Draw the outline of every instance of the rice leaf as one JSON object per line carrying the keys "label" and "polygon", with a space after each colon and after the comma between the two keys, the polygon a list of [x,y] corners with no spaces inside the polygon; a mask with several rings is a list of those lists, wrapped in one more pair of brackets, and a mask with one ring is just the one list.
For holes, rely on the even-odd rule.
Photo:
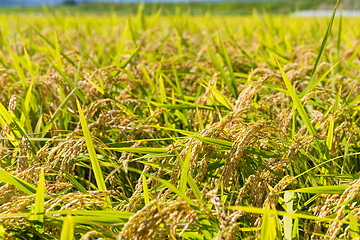
{"label": "rice leaf", "polygon": [[227,97],[214,87],[205,82],[203,82],[207,85],[206,88],[209,88],[217,101],[218,101],[224,106],[230,110],[234,107],[233,106],[229,99]]}
{"label": "rice leaf", "polygon": [[53,123],[57,120],[61,113],[63,109],[66,105],[69,100],[78,89],[76,88],[74,88],[66,97],[61,103],[59,107],[56,110],[49,121],[47,123],[42,130],[42,132],[44,132],[42,136],[44,137],[49,130],[50,130],[53,125]]}
{"label": "rice leaf", "polygon": [[[55,44],[46,37],[37,29],[32,25],[30,23],[29,25],[42,39],[54,49],[56,49],[56,48]],[[75,67],[76,66],[74,62],[60,49],[59,48],[60,53],[69,63]]]}
{"label": "rice leaf", "polygon": [[332,148],[333,137],[334,131],[334,124],[335,118],[334,116],[339,107],[341,92],[341,86],[335,98],[335,102],[333,108],[333,113],[330,122],[327,137],[326,142],[327,148],[328,146],[329,152]]}
{"label": "rice leaf", "polygon": [[338,186],[325,186],[311,187],[303,188],[292,190],[288,190],[288,192],[308,193],[317,194],[341,194],[349,187],[344,185],[340,185]]}
{"label": "rice leaf", "polygon": [[24,89],[28,86],[24,71],[21,65],[21,61],[20,56],[19,56],[15,53],[13,51],[8,41],[5,41],[6,44],[11,56],[14,67],[20,81],[21,82]]}
{"label": "rice leaf", "polygon": [[150,200],[149,193],[147,185],[146,177],[143,174],[142,176],[143,189],[144,197],[145,205],[149,203]]}
{"label": "rice leaf", "polygon": [[232,86],[235,92],[235,97],[237,100],[238,96],[238,93],[236,85],[236,77],[235,77],[231,61],[229,57],[226,49],[223,42],[221,35],[219,33],[219,37],[221,45],[224,61],[226,63],[229,73],[231,81]]}
{"label": "rice leaf", "polygon": [[70,240],[74,239],[74,225],[73,220],[70,214],[68,214],[66,218],[63,220],[63,224],[60,237],[60,240]]}
{"label": "rice leaf", "polygon": [[200,114],[198,106],[196,104],[196,112],[199,123],[200,129],[199,130],[201,131],[205,128],[203,122],[202,118]]}
{"label": "rice leaf", "polygon": [[128,64],[134,57],[139,50],[140,48],[140,46],[137,46],[133,52],[131,54],[120,66],[120,68],[124,69]]}
{"label": "rice leaf", "polygon": [[35,194],[37,192],[37,188],[21,179],[14,176],[6,171],[2,169],[0,169],[0,181],[3,182],[13,185],[22,191],[29,195]]}
{"label": "rice leaf", "polygon": [[186,192],[186,187],[188,180],[188,174],[190,163],[191,149],[191,145],[189,145],[188,148],[185,158],[183,162],[181,171],[180,180],[179,190],[183,193],[185,194]]}
{"label": "rice leaf", "polygon": [[334,68],[338,66],[341,61],[339,61],[335,64],[320,77],[316,79],[314,79],[308,83],[307,87],[305,89],[299,96],[301,98],[305,96],[313,90],[318,84],[324,80],[331,71],[333,71]]}
{"label": "rice leaf", "polygon": [[42,168],[40,173],[38,185],[36,190],[35,203],[34,210],[30,216],[29,219],[29,221],[33,221],[41,223],[45,222],[44,221],[44,206],[45,186],[45,180],[44,171]]}
{"label": "rice leaf", "polygon": [[88,194],[88,192],[70,173],[64,169],[62,169],[62,170],[66,176],[67,179],[81,192],[85,194]]}
{"label": "rice leaf", "polygon": [[88,127],[86,120],[81,108],[79,101],[77,99],[77,105],[82,128],[84,135],[89,154],[93,171],[94,173],[97,185],[97,188],[100,190],[107,191],[106,187],[102,172],[99,161],[97,157],[95,149],[92,140]]}
{"label": "rice leaf", "polygon": [[358,221],[352,213],[349,213],[348,216],[350,223],[350,238],[354,240],[359,240],[360,238],[360,232],[359,228]]}
{"label": "rice leaf", "polygon": [[[294,88],[291,83],[286,74],[282,68],[279,62],[276,60],[282,76],[284,82],[293,101],[307,129],[312,136],[316,137],[317,135],[315,130],[311,123],[311,122],[307,114],[305,109],[302,104]],[[315,139],[315,143],[318,149],[318,151],[321,151],[321,147],[320,144],[317,139]]]}
{"label": "rice leaf", "polygon": [[149,154],[153,154],[166,153],[168,150],[165,148],[157,148],[145,147],[141,147],[135,148],[132,147],[128,148],[105,148],[103,149],[110,150],[120,152],[129,152],[136,153]]}
{"label": "rice leaf", "polygon": [[103,93],[105,93],[103,88],[102,87],[97,85],[94,81],[92,81],[89,79],[86,80],[98,91],[103,95],[105,94]]}
{"label": "rice leaf", "polygon": [[[346,224],[350,224],[350,221],[338,220],[334,218],[326,217],[320,217],[313,215],[298,213],[290,213],[278,210],[268,209],[259,208],[255,207],[239,206],[231,206],[226,208],[233,210],[239,210],[245,212],[259,214],[271,214],[283,216],[290,216],[294,218],[307,219],[316,221],[320,221],[335,222]],[[360,226],[360,224],[358,223],[357,223],[353,225]]]}
{"label": "rice leaf", "polygon": [[[273,218],[275,218],[268,213],[266,213],[264,214],[263,215],[261,229],[261,235],[260,239],[263,240],[267,240],[276,239],[276,231],[275,233],[276,226],[274,225]],[[267,207],[266,209],[268,209]]]}
{"label": "rice leaf", "polygon": [[226,73],[220,62],[217,58],[215,54],[208,44],[208,52],[213,63],[217,68],[220,73],[222,78],[225,82],[226,84],[229,88],[234,97],[238,98],[237,97],[237,93],[233,85],[226,74]]}
{"label": "rice leaf", "polygon": [[85,104],[89,103],[88,102],[82,92],[77,89],[76,85],[71,81],[70,80],[62,70],[56,67],[55,63],[53,61],[53,66],[58,73],[64,80],[66,83],[70,88],[70,89],[74,89],[75,91],[76,96]]}
{"label": "rice leaf", "polygon": [[189,171],[188,174],[187,180],[189,185],[193,192],[195,197],[196,197],[197,200],[201,202],[202,201],[202,197],[201,192],[196,183],[191,175],[191,174]]}
{"label": "rice leaf", "polygon": [[171,185],[170,181],[165,180],[151,175],[147,173],[145,173],[140,170],[134,168],[128,167],[128,170],[131,171],[136,172],[140,174],[144,174],[147,178],[151,178],[159,182],[165,186],[170,190],[175,193],[180,197],[184,199],[190,206],[196,206],[196,205],[193,201],[177,188],[172,184]]}
{"label": "rice leaf", "polygon": [[[283,221],[284,219],[284,236],[285,240],[291,240],[292,238],[293,220],[292,216],[284,216]],[[286,191],[284,195],[284,201],[286,204],[286,211],[289,213],[293,213],[293,204],[294,192],[290,192]]]}
{"label": "rice leaf", "polygon": [[324,37],[321,45],[315,62],[314,67],[311,74],[311,78],[310,82],[312,82],[314,77],[321,58],[324,52],[326,44],[330,36],[332,27],[334,21],[337,8],[340,0],[337,0],[331,17],[329,23]]}
{"label": "rice leaf", "polygon": [[217,139],[211,138],[195,135],[188,134],[188,136],[198,140],[202,142],[207,143],[221,147],[228,149],[230,149],[233,143],[232,142],[220,139]]}
{"label": "rice leaf", "polygon": [[131,212],[119,211],[115,211],[95,210],[60,210],[58,211],[49,211],[45,213],[47,214],[56,215],[60,214],[61,215],[66,215],[71,214],[73,218],[77,216],[86,218],[87,217],[91,217],[94,219],[98,219],[94,222],[102,221],[101,220],[105,222],[110,223],[112,222],[115,223],[119,221],[123,221],[127,220],[132,216],[135,214]]}

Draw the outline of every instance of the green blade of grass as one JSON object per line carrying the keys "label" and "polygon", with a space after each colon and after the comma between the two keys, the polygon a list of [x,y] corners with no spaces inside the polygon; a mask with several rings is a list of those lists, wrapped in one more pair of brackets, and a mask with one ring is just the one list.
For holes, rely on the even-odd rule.
{"label": "green blade of grass", "polygon": [[[168,181],[151,175],[147,173],[144,173],[140,170],[133,168],[129,167],[128,170],[131,171],[136,172],[140,174],[144,174],[146,177],[151,178],[159,182],[165,186],[180,197],[191,206],[196,209],[197,209],[197,205],[188,197],[182,192],[172,184]],[[205,236],[205,239],[212,239],[212,235],[209,228],[213,227],[208,219],[199,217],[199,224],[201,224],[205,226],[201,230]],[[195,211],[200,215],[202,215],[203,214],[199,211]]]}
{"label": "green blade of grass", "polygon": [[349,213],[350,228],[350,238],[354,240],[359,240],[360,238],[360,233],[359,228],[358,221],[352,213]]}
{"label": "green blade of grass", "polygon": [[146,178],[143,174],[142,176],[143,190],[144,195],[144,199],[145,205],[149,203],[150,200],[148,188]]}
{"label": "green blade of grass", "polygon": [[217,139],[205,137],[189,134],[188,136],[198,140],[202,142],[207,143],[221,147],[228,149],[230,149],[233,143],[232,142],[220,139]]}
{"label": "green blade of grass", "polygon": [[165,180],[151,175],[147,173],[143,173],[141,170],[129,167],[128,166],[128,170],[131,171],[136,172],[140,174],[144,174],[147,178],[151,178],[159,182],[168,188],[173,192],[177,194],[178,196],[182,198],[191,206],[196,206],[196,205],[193,201],[177,188],[172,184],[171,185],[170,181]]}
{"label": "green blade of grass", "polygon": [[330,152],[332,148],[333,137],[334,131],[334,124],[335,118],[334,116],[339,107],[340,102],[341,90],[341,86],[335,98],[335,102],[333,108],[333,114],[330,121],[327,137],[326,142],[328,148]]}
{"label": "green blade of grass", "polygon": [[76,96],[84,103],[87,104],[88,102],[82,92],[77,88],[75,84],[71,81],[70,80],[62,70],[56,67],[55,63],[53,61],[53,66],[58,73],[64,80],[70,88],[70,89],[74,89],[75,91]]}
{"label": "green blade of grass", "polygon": [[188,174],[187,180],[189,185],[193,192],[195,197],[196,197],[197,200],[201,202],[202,201],[202,197],[201,192],[193,178],[190,173],[189,171]]}
{"label": "green blade of grass", "polygon": [[[317,135],[315,130],[311,123],[311,122],[307,114],[305,109],[302,104],[295,90],[283,69],[278,61],[276,60],[282,76],[283,80],[294,103],[298,112],[311,136],[312,136],[316,137]],[[316,138],[315,139],[315,143],[318,149],[318,151],[321,151],[321,147],[320,144]]]}
{"label": "green blade of grass", "polygon": [[21,65],[21,58],[17,54],[13,52],[8,41],[5,41],[6,44],[11,56],[14,67],[19,79],[21,82],[24,89],[28,86],[25,75],[24,71]]}
{"label": "green blade of grass", "polygon": [[77,92],[77,88],[74,88],[66,97],[62,102],[58,108],[57,108],[55,112],[52,116],[51,118],[47,123],[42,130],[42,132],[44,132],[42,136],[44,137],[46,134],[51,128],[54,122],[57,120],[61,113],[63,108],[64,108],[69,100],[75,92],[76,90]]}
{"label": "green blade of grass", "polygon": [[[30,23],[29,25],[42,39],[54,49],[56,49],[56,47],[54,43],[53,43],[46,37],[37,29],[32,25]],[[77,65],[60,49],[59,48],[60,53],[69,63],[75,67]]]}
{"label": "green blade of grass", "polygon": [[209,45],[208,46],[208,52],[213,63],[217,68],[220,73],[222,78],[225,82],[226,84],[229,88],[234,97],[237,97],[237,93],[234,87],[226,74],[225,70],[224,69],[219,61],[216,56],[212,49],[211,49]]}
{"label": "green blade of grass", "polygon": [[221,35],[219,33],[219,37],[221,45],[224,61],[227,66],[229,73],[231,81],[232,87],[234,89],[235,93],[235,97],[237,100],[238,96],[238,93],[236,85],[236,77],[235,77],[231,61],[229,57],[226,49],[223,42]]}
{"label": "green blade of grass", "polygon": [[[189,184],[189,185],[193,192],[195,196],[198,201],[202,202],[202,197],[201,192],[193,178],[190,172],[186,173],[188,174],[187,180]],[[176,156],[181,166],[183,167],[184,163],[181,157],[176,149],[174,149],[175,156]]]}
{"label": "green blade of grass", "polygon": [[107,191],[106,187],[102,172],[99,161],[97,157],[95,149],[92,140],[88,127],[86,120],[81,108],[79,101],[77,99],[77,105],[82,128],[84,135],[89,154],[91,162],[92,169],[94,173],[98,189],[100,190]]}
{"label": "green blade of grass", "polygon": [[320,60],[324,52],[326,44],[330,36],[332,27],[334,21],[337,8],[340,0],[337,0],[331,17],[327,28],[326,32],[319,50],[319,54],[318,54],[315,62],[314,67],[311,74],[311,78],[310,82],[312,82],[314,78],[315,74],[315,73],[320,62]]}
{"label": "green blade of grass", "polygon": [[34,211],[32,213],[29,218],[29,221],[33,221],[41,223],[43,223],[44,219],[44,205],[45,185],[45,180],[44,171],[42,168],[40,173],[39,180],[36,192],[35,201]]}
{"label": "green blade of grass", "polygon": [[26,135],[26,133],[25,129],[21,126],[20,122],[16,119],[15,120],[15,115],[10,114],[4,106],[0,102],[0,115],[5,121],[8,125],[12,127],[12,129],[11,129],[14,134],[16,138],[22,138],[22,136]]}
{"label": "green blade of grass", "polygon": [[[276,239],[276,233],[275,231],[276,227],[273,222],[274,220],[274,216],[273,216],[268,213],[263,214],[263,215],[261,227],[261,235],[260,240],[267,240]],[[266,209],[268,209],[267,207]]]}
{"label": "green blade of grass", "polygon": [[183,162],[182,167],[180,178],[179,190],[185,194],[186,190],[186,186],[188,181],[188,174],[190,163],[191,149],[191,145],[189,145],[188,148],[185,158]]}
{"label": "green blade of grass", "polygon": [[128,21],[126,21],[124,29],[122,34],[121,39],[119,44],[116,44],[116,54],[114,58],[113,63],[116,65],[120,65],[120,61],[121,57],[124,52],[125,46],[126,37],[128,30]]}
{"label": "green blade of grass", "polygon": [[137,46],[135,50],[133,51],[129,57],[129,58],[126,59],[120,66],[120,68],[124,69],[128,64],[134,57],[140,48],[140,46]]}
{"label": "green blade of grass", "polygon": [[98,91],[103,95],[105,94],[103,93],[105,93],[103,88],[102,87],[97,85],[94,81],[92,81],[89,79],[86,80]]}
{"label": "green blade of grass", "polygon": [[320,77],[315,80],[309,82],[309,83],[305,89],[299,96],[301,98],[303,97],[313,90],[319,83],[323,81],[328,74],[336,67],[338,66],[341,61],[339,61],[335,64],[327,71]]}
{"label": "green blade of grass", "polygon": [[229,99],[227,97],[214,87],[210,85],[206,82],[204,82],[207,86],[204,85],[205,88],[209,88],[211,91],[216,100],[218,101],[224,106],[230,110],[234,107],[233,106]]}
{"label": "green blade of grass", "polygon": [[88,194],[88,192],[70,173],[64,169],[61,170],[65,173],[65,174],[68,180],[72,183],[73,183],[76,188],[81,192],[85,194]]}
{"label": "green blade of grass", "polygon": [[344,185],[340,185],[338,186],[325,186],[311,187],[303,188],[292,190],[288,190],[288,192],[308,193],[317,194],[341,194],[349,187]]}
{"label": "green blade of grass", "polygon": [[0,181],[13,185],[22,191],[29,195],[35,194],[37,190],[34,186],[24,181],[23,180],[12,175],[6,171],[2,169],[0,169]]}
{"label": "green blade of grass", "polygon": [[72,240],[74,237],[74,225],[73,220],[70,214],[69,213],[65,219],[64,219],[62,228],[60,238],[60,240]]}
{"label": "green blade of grass", "polygon": [[149,154],[153,154],[166,153],[167,151],[167,149],[165,148],[160,148],[142,147],[135,148],[131,147],[129,148],[123,147],[125,148],[105,148],[103,149],[110,150],[120,152],[129,152],[136,153]]}
{"label": "green blade of grass", "polygon": [[[301,213],[290,213],[278,210],[268,209],[259,208],[255,207],[239,206],[231,206],[226,208],[233,210],[239,210],[245,212],[259,214],[273,214],[283,216],[290,216],[294,218],[307,219],[316,221],[320,221],[335,222],[346,224],[350,224],[350,221],[338,220],[334,218],[326,217],[318,217],[318,216]],[[360,224],[358,223],[354,223],[354,225],[359,226],[360,226]]]}
{"label": "green blade of grass", "polygon": [[[287,240],[291,240],[292,238],[293,220],[294,219],[290,216],[284,216],[284,238]],[[285,192],[284,197],[284,201],[286,204],[287,209],[285,210],[289,213],[293,213],[293,203],[294,193],[292,192]]]}

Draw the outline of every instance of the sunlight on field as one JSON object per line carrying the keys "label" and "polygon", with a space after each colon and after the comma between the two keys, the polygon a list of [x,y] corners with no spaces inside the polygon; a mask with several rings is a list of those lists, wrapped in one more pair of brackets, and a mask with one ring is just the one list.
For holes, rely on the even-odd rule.
{"label": "sunlight on field", "polygon": [[176,14],[169,16],[157,14],[147,16],[140,13],[125,18],[116,15],[92,17],[84,15],[44,14],[0,15],[0,126],[0,167],[1,219],[0,233],[6,239],[264,239],[359,238],[359,153],[360,55],[358,18],[296,18],[263,14],[242,17]]}

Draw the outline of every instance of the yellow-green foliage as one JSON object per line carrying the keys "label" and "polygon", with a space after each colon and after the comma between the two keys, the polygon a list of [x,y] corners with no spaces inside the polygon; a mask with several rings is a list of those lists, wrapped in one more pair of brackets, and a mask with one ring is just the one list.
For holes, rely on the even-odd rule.
{"label": "yellow-green foliage", "polygon": [[359,197],[360,181],[357,174],[360,170],[359,148],[360,62],[359,52],[360,18],[335,18],[331,26],[329,19],[303,19],[286,16],[257,15],[242,17],[191,16],[178,14],[170,16],[144,16],[140,10],[137,15],[128,17],[75,15],[69,16],[58,13],[48,13],[0,16],[0,172],[0,204],[1,234],[7,239],[203,239],[261,239],[358,238],[360,212]]}

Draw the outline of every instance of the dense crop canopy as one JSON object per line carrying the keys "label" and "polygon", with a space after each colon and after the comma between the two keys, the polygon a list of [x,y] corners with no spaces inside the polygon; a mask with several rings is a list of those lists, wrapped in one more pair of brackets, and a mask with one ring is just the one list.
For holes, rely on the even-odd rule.
{"label": "dense crop canopy", "polygon": [[120,17],[115,15],[94,17],[79,15],[68,16],[57,13],[44,15],[0,15],[0,36],[0,168],[0,233],[7,239],[94,239],[102,238],[111,239],[254,239],[293,239],[358,237],[360,215],[358,174],[360,170],[359,150],[360,128],[359,117],[360,95],[359,19],[322,19],[305,19],[269,15],[238,17],[191,16],[178,14],[173,16],[143,15],[139,12],[136,16]]}

